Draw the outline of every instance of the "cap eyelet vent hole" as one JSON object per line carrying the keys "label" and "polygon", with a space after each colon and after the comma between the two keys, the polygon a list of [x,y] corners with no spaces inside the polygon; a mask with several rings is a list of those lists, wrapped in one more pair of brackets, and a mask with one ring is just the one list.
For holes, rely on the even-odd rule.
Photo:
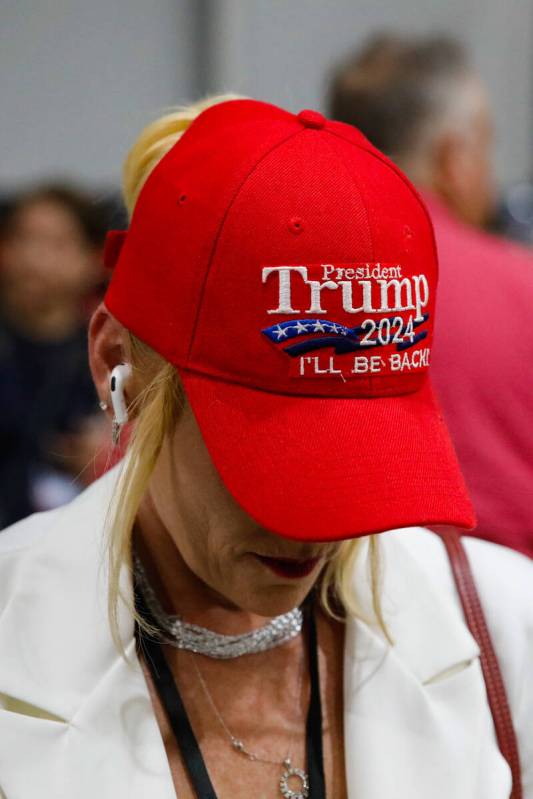
{"label": "cap eyelet vent hole", "polygon": [[289,231],[295,235],[298,235],[302,233],[304,229],[303,220],[299,217],[293,216],[289,221],[288,225]]}
{"label": "cap eyelet vent hole", "polygon": [[183,205],[188,199],[187,195],[184,193],[183,193],[179,196],[178,201],[179,205]]}

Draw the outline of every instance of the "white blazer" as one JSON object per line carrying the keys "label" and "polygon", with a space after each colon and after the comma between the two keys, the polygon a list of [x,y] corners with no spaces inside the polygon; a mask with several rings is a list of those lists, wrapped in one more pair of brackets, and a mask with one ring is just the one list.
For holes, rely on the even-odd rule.
{"label": "white blazer", "polygon": [[[104,519],[116,477],[116,468],[64,508],[31,517],[0,533],[0,796],[12,799],[176,799],[166,754],[134,647],[132,619],[123,611],[119,626],[129,654],[135,659],[133,669],[120,657],[113,646],[107,621],[106,570],[102,563]],[[354,618],[346,624],[344,706],[347,782],[349,799],[509,799],[511,774],[497,747],[478,656],[478,648],[464,623],[443,546],[437,536],[419,527],[382,534],[385,616],[396,645],[390,647],[378,630]],[[469,538],[466,543],[503,672],[521,750],[525,799],[533,799],[533,563],[512,551]],[[363,557],[354,578],[365,603],[369,600],[368,580]],[[126,590],[132,590],[127,576],[123,577]]]}

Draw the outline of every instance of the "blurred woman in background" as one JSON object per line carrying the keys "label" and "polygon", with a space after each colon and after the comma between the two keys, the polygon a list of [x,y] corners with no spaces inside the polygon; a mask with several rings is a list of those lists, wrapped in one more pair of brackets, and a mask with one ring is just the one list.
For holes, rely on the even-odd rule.
{"label": "blurred woman in background", "polygon": [[106,429],[96,414],[98,406],[87,363],[87,319],[97,297],[96,289],[103,281],[101,250],[106,228],[104,214],[92,199],[76,188],[59,183],[33,189],[19,197],[5,218],[0,256],[0,528],[37,510],[44,510],[66,501],[78,492],[73,478],[84,469],[104,443]]}

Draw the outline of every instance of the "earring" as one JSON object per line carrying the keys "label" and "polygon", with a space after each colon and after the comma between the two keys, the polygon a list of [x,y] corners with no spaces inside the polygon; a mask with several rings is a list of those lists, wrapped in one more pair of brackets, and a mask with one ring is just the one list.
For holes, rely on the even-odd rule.
{"label": "earring", "polygon": [[115,446],[119,443],[121,428],[128,420],[128,413],[124,391],[124,385],[131,376],[132,371],[130,364],[120,364],[113,369],[110,376],[110,394],[114,415],[112,427],[112,441]]}
{"label": "earring", "polygon": [[103,400],[99,402],[99,406],[102,411],[106,411],[108,408],[108,404],[104,401]]}

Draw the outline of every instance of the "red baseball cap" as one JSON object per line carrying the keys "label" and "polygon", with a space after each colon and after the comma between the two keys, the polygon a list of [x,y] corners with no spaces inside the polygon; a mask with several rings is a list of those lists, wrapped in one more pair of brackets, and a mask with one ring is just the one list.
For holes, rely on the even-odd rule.
{"label": "red baseball cap", "polygon": [[437,280],[437,259],[431,223],[421,199],[403,174],[355,129],[306,109],[297,115],[255,100],[230,100],[204,110],[151,173],[140,193],[128,232],[111,234],[107,251],[114,272],[104,303],[119,321],[176,367],[212,460],[229,491],[246,512],[266,529],[294,540],[322,541],[348,538],[414,525],[450,524],[470,529],[476,522],[450,440],[428,380]]}

